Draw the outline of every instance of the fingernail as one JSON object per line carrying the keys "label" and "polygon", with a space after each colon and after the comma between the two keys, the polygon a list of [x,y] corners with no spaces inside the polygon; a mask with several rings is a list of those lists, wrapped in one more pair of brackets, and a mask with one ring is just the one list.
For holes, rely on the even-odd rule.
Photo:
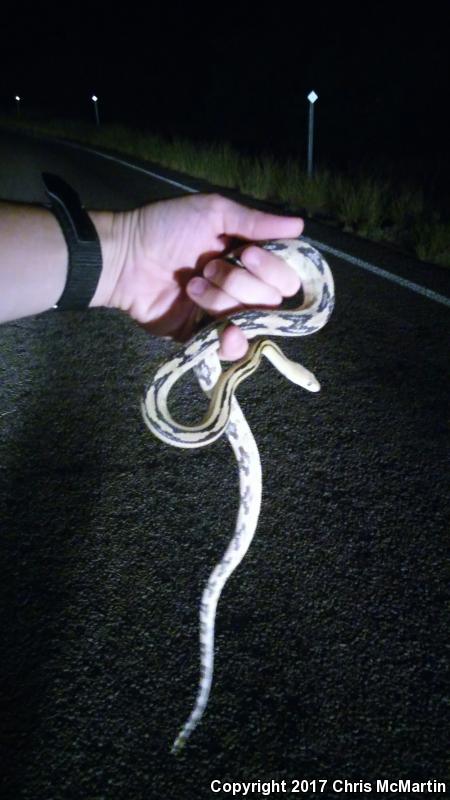
{"label": "fingernail", "polygon": [[245,251],[244,259],[247,265],[255,267],[260,264],[260,254],[257,249],[253,248]]}
{"label": "fingernail", "polygon": [[218,271],[218,266],[214,263],[209,263],[205,268],[203,272],[205,278],[211,279],[216,275]]}
{"label": "fingernail", "polygon": [[196,277],[189,282],[188,286],[191,293],[195,295],[202,295],[208,286],[207,281],[200,277]]}

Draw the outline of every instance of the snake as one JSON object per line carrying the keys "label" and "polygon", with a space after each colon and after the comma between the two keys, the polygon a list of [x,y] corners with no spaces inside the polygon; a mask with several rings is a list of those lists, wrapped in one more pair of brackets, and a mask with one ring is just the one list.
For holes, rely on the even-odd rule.
{"label": "snake", "polygon": [[[178,755],[200,721],[206,709],[213,681],[215,620],[218,601],[227,580],[243,559],[254,537],[260,513],[262,492],[262,469],[256,441],[235,396],[237,386],[255,372],[263,356],[290,381],[311,392],[319,392],[320,385],[314,374],[298,363],[288,359],[282,351],[268,336],[288,337],[309,335],[321,329],[327,322],[334,308],[334,284],[331,270],[321,253],[300,237],[296,239],[278,239],[257,242],[258,246],[279,256],[298,274],[301,282],[300,290],[291,301],[292,308],[251,308],[231,314],[225,320],[213,321],[202,328],[169,360],[159,366],[145,389],[141,402],[141,411],[145,424],[156,437],[166,444],[181,448],[195,448],[209,445],[225,434],[234,453],[239,471],[239,505],[234,532],[220,562],[213,569],[204,588],[200,604],[199,636],[200,640],[200,674],[196,700],[190,715],[173,742],[171,753]],[[168,407],[168,395],[177,381],[189,370],[194,370],[198,384],[209,399],[209,407],[203,419],[196,425],[186,426],[173,419]],[[246,355],[223,372],[219,358],[220,334],[229,323],[239,326],[249,340],[261,336],[249,345]],[[231,253],[222,259],[244,269],[241,258]]]}

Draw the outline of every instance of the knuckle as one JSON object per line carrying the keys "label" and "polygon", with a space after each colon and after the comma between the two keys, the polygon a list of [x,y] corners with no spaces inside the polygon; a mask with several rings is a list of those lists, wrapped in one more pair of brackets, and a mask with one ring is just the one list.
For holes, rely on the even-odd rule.
{"label": "knuckle", "polygon": [[216,192],[209,194],[208,199],[211,211],[214,213],[219,213],[224,209],[224,205],[227,200],[223,196]]}

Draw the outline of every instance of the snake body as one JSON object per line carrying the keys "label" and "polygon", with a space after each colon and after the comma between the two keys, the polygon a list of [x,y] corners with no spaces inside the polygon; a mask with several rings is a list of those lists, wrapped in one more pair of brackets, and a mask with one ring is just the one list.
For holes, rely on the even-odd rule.
{"label": "snake body", "polygon": [[[173,743],[172,752],[178,753],[204,714],[208,700],[213,679],[215,618],[218,600],[226,581],[244,557],[252,541],[259,517],[262,491],[261,465],[256,442],[234,394],[238,385],[256,370],[263,354],[288,379],[314,393],[321,388],[314,375],[298,363],[290,361],[273,342],[265,338],[251,344],[246,356],[223,373],[218,355],[220,331],[230,322],[240,327],[249,339],[259,336],[304,336],[316,332],[326,324],[334,307],[334,283],[328,264],[317,250],[300,239],[257,242],[258,246],[274,252],[283,258],[300,276],[302,287],[303,301],[297,308],[269,310],[253,309],[231,315],[225,323],[212,323],[195,335],[174,358],[159,367],[145,393],[141,406],[144,421],[156,437],[168,444],[182,448],[205,447],[225,433],[234,452],[239,469],[240,501],[234,534],[221,560],[213,570],[204,589],[200,605],[200,678],[197,697],[191,714]],[[210,399],[209,408],[203,420],[196,426],[185,426],[172,419],[167,404],[168,394],[177,380],[190,369],[194,371],[201,388]],[[224,259],[243,267],[239,258],[229,256]]]}

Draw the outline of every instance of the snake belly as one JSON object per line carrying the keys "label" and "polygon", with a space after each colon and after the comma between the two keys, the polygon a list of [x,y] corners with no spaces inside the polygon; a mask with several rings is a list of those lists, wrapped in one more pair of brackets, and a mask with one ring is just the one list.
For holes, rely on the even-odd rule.
{"label": "snake belly", "polygon": [[[311,391],[317,391],[320,387],[314,376],[299,364],[290,361],[274,343],[265,338],[252,343],[246,356],[223,373],[217,353],[220,345],[219,337],[224,325],[231,322],[244,330],[248,340],[260,336],[305,336],[320,330],[328,321],[334,306],[334,283],[330,269],[320,252],[299,238],[258,242],[258,246],[271,251],[283,258],[301,277],[303,302],[297,307],[289,310],[279,308],[274,310],[252,309],[231,315],[225,323],[212,323],[195,335],[173,359],[159,367],[145,393],[141,406],[144,421],[153,433],[165,443],[182,448],[200,447],[211,443],[225,433],[233,450],[239,470],[240,500],[234,533],[222,558],[212,572],[204,589],[200,605],[200,679],[194,708],[172,745],[172,753],[179,753],[206,710],[213,679],[215,621],[217,604],[224,585],[245,555],[254,536],[260,512],[262,489],[261,465],[257,445],[243,413],[234,395],[237,386],[257,369],[263,354],[290,380]],[[176,381],[193,368],[199,385],[211,401],[204,418],[198,425],[185,426],[173,419],[168,408],[168,396]],[[229,255],[224,259],[243,267],[238,258]]]}

